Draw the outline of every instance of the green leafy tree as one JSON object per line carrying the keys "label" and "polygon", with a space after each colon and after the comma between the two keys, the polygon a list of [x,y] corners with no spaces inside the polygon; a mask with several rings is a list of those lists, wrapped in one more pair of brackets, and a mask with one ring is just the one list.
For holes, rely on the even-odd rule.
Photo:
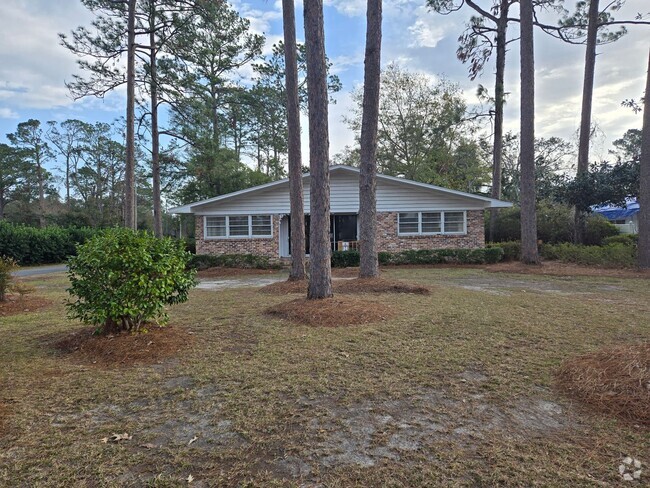
{"label": "green leafy tree", "polygon": [[97,333],[108,334],[139,330],[149,322],[163,324],[167,321],[166,306],[184,302],[188,299],[188,292],[196,285],[195,271],[186,269],[192,255],[184,250],[184,244],[180,241],[156,238],[145,232],[135,232],[129,229],[114,228],[94,237],[78,248],[78,255],[68,261],[70,285],[68,291],[71,296],[67,303],[69,317],[97,327]]}
{"label": "green leafy tree", "polygon": [[[385,174],[446,186],[465,191],[478,191],[488,180],[489,167],[485,162],[477,141],[473,141],[472,124],[465,118],[466,106],[458,86],[442,79],[434,83],[426,76],[412,73],[392,63],[382,72],[380,96],[377,161],[379,170]],[[347,121],[350,127],[358,135],[361,128],[361,118],[363,107],[362,92],[357,90],[352,94],[356,105]],[[463,167],[457,166],[462,159]]]}
{"label": "green leafy tree", "polygon": [[33,170],[27,174],[34,174],[34,180],[38,190],[38,213],[39,225],[43,228],[46,224],[46,194],[51,178],[51,176],[44,166],[52,157],[52,152],[45,138],[40,121],[33,119],[18,124],[17,130],[13,133],[6,135],[13,146],[21,151],[27,161],[33,166]]}
{"label": "green leafy tree", "polygon": [[5,207],[11,202],[23,199],[28,195],[25,188],[30,176],[30,165],[22,151],[5,144],[0,144],[0,220],[5,219]]}

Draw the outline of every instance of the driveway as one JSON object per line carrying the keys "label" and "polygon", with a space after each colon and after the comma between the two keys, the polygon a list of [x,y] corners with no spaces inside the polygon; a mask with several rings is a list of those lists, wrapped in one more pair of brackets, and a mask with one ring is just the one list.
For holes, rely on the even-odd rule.
{"label": "driveway", "polygon": [[63,264],[59,265],[55,265],[31,268],[20,269],[11,274],[17,277],[27,277],[48,274],[54,273],[63,272],[67,271],[67,266]]}

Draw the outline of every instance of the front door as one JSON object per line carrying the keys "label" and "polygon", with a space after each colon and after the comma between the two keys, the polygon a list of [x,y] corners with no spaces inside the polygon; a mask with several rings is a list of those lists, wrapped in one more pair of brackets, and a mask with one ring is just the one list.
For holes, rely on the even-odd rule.
{"label": "front door", "polygon": [[[357,214],[348,214],[344,215],[330,215],[330,242],[332,250],[336,250],[336,243],[340,241],[350,242],[357,241]],[[310,216],[305,214],[305,252],[308,256],[310,252]],[[289,254],[291,253],[290,230],[290,219],[288,219],[288,244]]]}

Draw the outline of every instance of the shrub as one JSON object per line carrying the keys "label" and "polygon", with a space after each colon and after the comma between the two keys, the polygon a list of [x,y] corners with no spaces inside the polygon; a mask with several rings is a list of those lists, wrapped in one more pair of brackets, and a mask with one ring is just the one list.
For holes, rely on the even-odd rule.
{"label": "shrub", "polygon": [[271,263],[268,257],[249,254],[225,254],[221,255],[192,255],[189,261],[188,266],[195,269],[202,270],[208,269],[214,267],[226,267],[252,269],[275,269],[280,267],[280,264]]}
{"label": "shrub", "polygon": [[602,240],[602,245],[619,244],[623,244],[631,246],[636,246],[638,242],[638,234],[622,234],[618,235],[607,237]]}
{"label": "shrub", "polygon": [[360,255],[359,251],[350,250],[352,251],[333,251],[331,255],[331,266],[339,268],[348,267],[355,267],[360,265]]}
{"label": "shrub", "polygon": [[541,248],[541,254],[543,258],[550,260],[558,260],[562,262],[572,263],[584,265],[598,266],[614,268],[633,267],[636,265],[636,249],[632,246],[618,243],[605,246],[592,246],[578,245],[567,243],[553,245],[543,245]]}
{"label": "shrub", "polygon": [[164,324],[167,319],[165,306],[187,301],[189,290],[196,284],[195,271],[186,269],[191,255],[184,250],[184,243],[167,238],[159,240],[148,233],[116,228],[107,230],[79,247],[77,256],[68,260],[71,298],[67,304],[69,317],[97,326],[97,333],[118,333],[123,331],[138,330],[148,321],[154,320]]}
{"label": "shrub", "polygon": [[12,284],[12,273],[17,267],[16,263],[11,257],[0,256],[0,302],[4,301],[7,293]]}
{"label": "shrub", "polygon": [[84,228],[70,228],[54,227],[38,228],[21,225],[11,224],[7,222],[0,222],[0,254],[13,258],[19,265],[32,265],[54,263],[60,263],[76,253],[76,246],[84,242],[92,236],[98,233],[96,229]]}
{"label": "shrub", "polygon": [[592,214],[587,217],[585,225],[584,244],[589,245],[598,246],[602,244],[604,239],[609,237],[616,236],[620,234],[619,230],[608,220],[604,217],[598,214]]}
{"label": "shrub", "polygon": [[[482,249],[446,249],[424,250],[409,250],[396,253],[382,252],[378,253],[378,260],[381,265],[395,265],[414,264],[429,265],[445,263],[462,264],[488,264],[495,263],[501,260],[503,256],[503,250],[500,248],[486,248]],[[359,253],[356,251],[340,251],[332,253],[332,267],[346,267],[359,265]]]}
{"label": "shrub", "polygon": [[520,260],[521,256],[521,245],[520,241],[507,241],[503,242],[491,243],[486,246],[489,248],[499,248],[503,250],[503,261],[515,261]]}

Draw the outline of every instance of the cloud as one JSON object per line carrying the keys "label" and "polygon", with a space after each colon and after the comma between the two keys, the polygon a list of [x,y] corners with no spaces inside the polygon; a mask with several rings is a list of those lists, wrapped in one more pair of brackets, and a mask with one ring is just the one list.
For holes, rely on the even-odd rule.
{"label": "cloud", "polygon": [[44,109],[59,106],[66,106],[72,103],[63,82],[77,71],[74,55],[58,44],[58,32],[67,32],[88,20],[91,15],[76,2],[57,2],[56,9],[52,2],[40,0],[29,2],[14,0],[4,0],[1,7],[0,24],[0,79],[4,81],[0,88],[0,98],[15,108],[29,108]]}
{"label": "cloud", "polygon": [[4,107],[0,107],[0,118],[5,119],[15,119],[19,118],[19,116],[16,112],[9,108]]}

